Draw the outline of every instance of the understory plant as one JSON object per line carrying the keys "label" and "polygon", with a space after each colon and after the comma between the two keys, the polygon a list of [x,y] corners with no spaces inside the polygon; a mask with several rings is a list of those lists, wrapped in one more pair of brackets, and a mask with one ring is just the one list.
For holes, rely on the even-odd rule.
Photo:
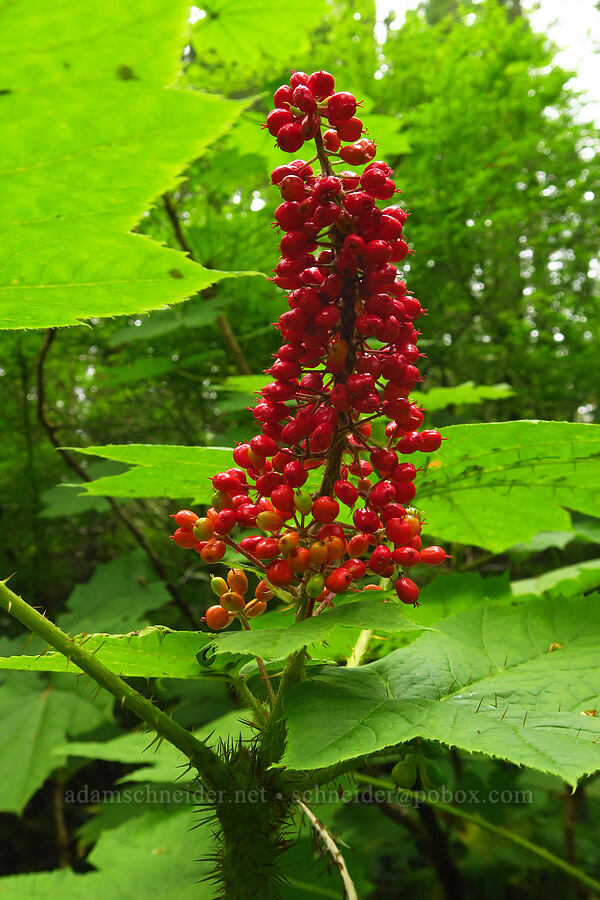
{"label": "understory plant", "polygon": [[[579,685],[553,690],[562,659],[584,668],[580,644],[567,654],[571,604],[482,607],[433,631],[410,615],[419,604],[419,581],[449,557],[441,546],[423,543],[424,512],[417,504],[419,478],[446,465],[431,455],[442,446],[442,433],[424,426],[424,410],[410,395],[421,380],[418,341],[425,310],[409,290],[400,266],[411,254],[404,232],[409,212],[396,203],[398,192],[391,168],[377,157],[376,136],[366,135],[353,94],[337,89],[329,72],[292,73],[289,83],[277,88],[266,125],[282,152],[294,156],[306,143],[315,148],[310,158],[284,162],[272,171],[272,187],[282,195],[274,217],[282,236],[272,283],[284,291],[288,307],[276,324],[283,338],[253,411],[257,434],[233,449],[232,466],[211,476],[214,493],[207,511],[176,511],[173,542],[212,568],[212,602],[204,601],[207,631],[199,633],[191,661],[195,676],[226,678],[253,729],[250,740],[201,741],[126,682],[121,664],[102,662],[104,643],[67,635],[1,583],[2,606],[137,715],[163,740],[180,750],[197,774],[200,805],[215,834],[213,878],[217,897],[270,899],[281,896],[286,856],[300,815],[306,816],[339,871],[347,897],[356,897],[351,877],[333,837],[312,811],[304,793],[324,784],[336,789],[365,760],[385,759],[392,778],[383,784],[412,791],[439,786],[443,774],[433,760],[436,742],[542,768],[573,783],[599,766],[596,716],[580,716],[593,705],[587,694],[597,689],[585,673]],[[326,639],[336,627],[361,629],[352,654],[343,668],[328,660]],[[398,649],[378,659],[370,644],[374,632],[395,635]],[[178,633],[163,630],[164,647],[177,647]],[[460,469],[449,490],[460,490]],[[360,665],[370,651],[373,661]]]}

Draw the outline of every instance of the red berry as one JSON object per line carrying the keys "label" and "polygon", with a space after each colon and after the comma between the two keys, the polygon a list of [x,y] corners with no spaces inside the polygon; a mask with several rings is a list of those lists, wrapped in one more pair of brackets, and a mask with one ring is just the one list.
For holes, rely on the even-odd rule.
{"label": "red berry", "polygon": [[170,538],[182,549],[192,549],[197,544],[198,540],[190,530],[181,528],[178,528]]}
{"label": "red berry", "polygon": [[267,127],[270,134],[276,137],[281,127],[291,123],[294,121],[294,116],[288,109],[280,108],[276,108],[269,113],[267,117]]}
{"label": "red berry", "polygon": [[342,592],[348,588],[354,579],[352,572],[348,569],[342,566],[334,570],[326,579],[325,584],[325,588],[332,593],[336,594]]}
{"label": "red berry", "polygon": [[275,91],[274,98],[274,106],[282,109],[292,101],[293,89],[288,85],[282,85]]}
{"label": "red berry", "polygon": [[420,560],[420,555],[418,550],[410,546],[403,546],[395,549],[392,553],[392,558],[395,563],[403,567],[411,567],[417,564]]}
{"label": "red berry", "polygon": [[172,517],[177,525],[185,530],[191,530],[199,517],[197,514],[190,510],[181,510],[172,516]]}
{"label": "red berry", "polygon": [[302,125],[296,121],[292,123],[283,125],[279,130],[277,134],[277,143],[281,150],[292,153],[300,149],[304,142],[305,138]]}
{"label": "red berry", "polygon": [[356,558],[352,558],[344,563],[343,567],[347,569],[352,575],[354,580],[358,580],[363,577],[366,571],[366,564],[362,561]]}
{"label": "red berry", "polygon": [[440,432],[436,430],[425,430],[419,434],[419,444],[418,449],[424,452],[431,452],[436,450],[440,447],[442,438]]}
{"label": "red berry", "polygon": [[390,549],[386,545],[382,544],[374,549],[369,559],[368,566],[371,571],[377,574],[382,574],[389,566],[392,559],[392,555]]}
{"label": "red berry", "polygon": [[214,530],[217,535],[227,535],[234,527],[237,521],[237,513],[232,509],[225,509],[219,512],[214,521]]}
{"label": "red berry", "polygon": [[396,545],[405,545],[414,536],[414,532],[410,522],[405,519],[397,518],[391,518],[386,524],[386,536]]}
{"label": "red berry", "polygon": [[358,498],[359,494],[357,488],[349,482],[344,480],[337,480],[334,485],[334,492],[336,496],[341,502],[350,507],[354,506]]}
{"label": "red berry", "polygon": [[271,494],[271,500],[276,509],[280,510],[283,512],[291,512],[294,507],[294,493],[291,487],[287,484],[283,484],[273,490]]}
{"label": "red berry", "polygon": [[293,581],[294,575],[288,561],[283,559],[278,559],[269,565],[266,575],[267,581],[276,586],[284,586],[289,584]]}
{"label": "red berry", "polygon": [[331,152],[335,152],[340,148],[341,140],[337,130],[330,129],[325,131],[323,135],[323,141],[325,148]]}
{"label": "red berry", "polygon": [[420,562],[430,565],[440,565],[448,557],[443,548],[434,545],[434,546],[427,547],[421,550],[420,555]]}
{"label": "red berry", "polygon": [[313,518],[317,521],[325,523],[330,523],[335,520],[339,512],[340,507],[338,502],[332,498],[327,496],[321,496],[316,499],[313,504],[312,511]]}
{"label": "red berry", "polygon": [[330,95],[327,103],[326,114],[330,122],[338,122],[345,121],[352,118],[356,111],[357,106],[355,97],[350,92],[340,92]]}
{"label": "red berry", "polygon": [[372,533],[378,530],[381,526],[380,520],[376,513],[371,510],[370,509],[356,509],[353,515],[353,524],[361,531]]}
{"label": "red berry", "polygon": [[418,606],[419,589],[415,582],[408,578],[404,577],[399,577],[395,583],[395,589],[398,596],[401,601],[408,605]]}
{"label": "red berry", "polygon": [[323,100],[333,93],[335,84],[333,76],[325,71],[321,70],[311,74],[308,79],[308,86],[315,97],[319,100]]}
{"label": "red berry", "polygon": [[338,134],[343,141],[351,141],[353,142],[359,139],[363,130],[363,122],[355,116],[344,121],[337,121],[336,128]]}

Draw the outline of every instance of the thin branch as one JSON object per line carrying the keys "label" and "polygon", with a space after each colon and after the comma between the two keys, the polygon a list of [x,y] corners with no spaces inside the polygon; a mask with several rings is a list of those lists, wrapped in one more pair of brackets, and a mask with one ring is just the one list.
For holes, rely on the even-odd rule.
{"label": "thin branch", "polygon": [[53,800],[54,818],[56,842],[59,858],[59,865],[61,869],[68,868],[71,864],[70,839],[65,816],[64,783],[57,777],[54,782]]}
{"label": "thin branch", "polygon": [[340,874],[344,888],[346,900],[358,900],[358,895],[356,889],[348,871],[344,858],[327,827],[318,819],[306,804],[299,800],[296,802],[310,822],[313,829],[318,837],[322,842],[332,859]]}
{"label": "thin branch", "polygon": [[[49,421],[46,411],[46,397],[44,364],[56,337],[56,329],[51,328],[46,331],[36,367],[37,403],[37,418],[47,435],[49,440],[69,467],[76,473],[81,480],[89,483],[93,480],[86,470],[72,454],[62,446],[56,435],[58,427]],[[183,614],[196,630],[200,627],[200,619],[169,580],[165,566],[140,530],[113,497],[106,498],[116,516],[127,529],[147,555],[160,578],[165,582],[166,589]]]}
{"label": "thin branch", "polygon": [[[216,320],[226,345],[236,363],[238,369],[241,374],[248,375],[253,374],[226,315],[222,312]],[[185,254],[191,259],[196,261],[192,248],[185,234],[171,196],[166,191],[162,198],[165,211],[170,222],[177,242]]]}
{"label": "thin branch", "polygon": [[32,632],[40,637],[47,643],[76,665],[99,685],[115,697],[120,703],[128,708],[186,756],[204,780],[211,784],[220,776],[224,778],[221,760],[209,747],[180,725],[104,665],[98,658],[42,615],[6,586],[6,581],[0,581],[0,606]]}

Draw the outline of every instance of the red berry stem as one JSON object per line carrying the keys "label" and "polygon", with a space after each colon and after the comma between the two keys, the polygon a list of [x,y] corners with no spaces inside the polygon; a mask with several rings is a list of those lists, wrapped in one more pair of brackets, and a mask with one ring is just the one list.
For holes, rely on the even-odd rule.
{"label": "red berry stem", "polygon": [[[180,548],[196,550],[207,564],[220,561],[229,545],[265,573],[266,584],[287,589],[296,599],[296,619],[319,614],[367,574],[393,580],[398,599],[418,606],[419,587],[405,572],[418,564],[439,565],[448,557],[440,547],[422,548],[420,533],[425,519],[414,506],[418,467],[404,460],[413,453],[437,451],[442,439],[438,430],[421,429],[424,411],[408,396],[420,381],[417,320],[424,310],[407,288],[397,266],[411,253],[402,233],[409,213],[390,203],[397,190],[389,165],[375,159],[376,143],[364,137],[353,94],[335,90],[334,77],[323,71],[308,74],[293,71],[289,83],[278,88],[266,126],[283,152],[296,153],[306,141],[315,141],[316,156],[308,163],[297,159],[272,171],[272,183],[280,190],[282,201],[275,210],[275,225],[281,230],[280,255],[271,280],[286,293],[289,308],[277,319],[283,342],[267,372],[272,380],[261,391],[252,412],[261,432],[233,450],[234,467],[213,476],[213,505],[202,520],[189,510],[177,513],[174,540]],[[221,595],[220,605],[207,610],[207,624],[226,628],[236,616],[251,618],[264,612],[268,598],[257,596],[247,604],[235,587]],[[385,441],[373,438],[371,421],[386,419]],[[236,543],[229,534],[236,527],[259,530]],[[312,469],[321,473],[319,490],[305,489]],[[352,510],[352,525],[340,519],[340,503]],[[353,167],[335,174],[337,163]],[[320,173],[312,172],[315,159],[319,161]]]}

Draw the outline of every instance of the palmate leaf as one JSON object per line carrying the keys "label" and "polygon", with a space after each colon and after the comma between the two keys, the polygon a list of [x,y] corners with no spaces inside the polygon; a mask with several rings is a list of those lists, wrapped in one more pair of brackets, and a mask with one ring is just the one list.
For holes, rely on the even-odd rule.
{"label": "palmate leaf", "polygon": [[2,722],[2,741],[0,751],[0,761],[6,776],[0,784],[0,810],[20,814],[30,798],[40,787],[53,770],[64,764],[67,753],[54,753],[55,748],[66,740],[67,734],[80,734],[91,730],[102,722],[106,715],[100,704],[92,706],[89,696],[67,689],[60,684],[44,683],[33,676],[13,676],[0,685],[0,715]]}
{"label": "palmate leaf", "polygon": [[[198,882],[211,872],[211,864],[206,858],[215,850],[210,827],[198,828],[198,812],[191,807],[192,799],[185,800],[178,806],[132,800],[125,790],[118,808],[123,811],[121,824],[103,831],[88,858],[94,870],[84,875],[69,869],[0,878],[0,895],[15,900],[60,896],[62,900],[122,900],[133,895],[133,884],[138,895],[151,895],[166,900],[196,900],[200,895]],[[172,794],[185,796],[185,788],[173,788]],[[139,793],[143,798],[146,792],[140,788]]]}
{"label": "palmate leaf", "polygon": [[384,602],[380,599],[366,599],[347,603],[332,610],[325,610],[318,616],[310,618],[284,628],[272,627],[244,632],[240,631],[217,636],[211,646],[205,649],[207,659],[213,654],[228,653],[246,655],[258,655],[266,659],[279,659],[306,645],[325,640],[335,628],[367,628],[387,633],[417,631],[426,627],[412,621],[406,614],[406,608],[397,602],[389,601]]}
{"label": "palmate leaf", "polygon": [[572,526],[568,509],[597,516],[600,510],[600,426],[559,422],[516,421],[515,422],[450,426],[441,430],[446,440],[439,451],[433,455],[425,472],[417,481],[418,502],[426,512],[431,531],[445,540],[476,545],[499,553],[520,541],[526,541],[539,531],[567,530]]}
{"label": "palmate leaf", "polygon": [[194,25],[193,46],[201,63],[209,66],[226,64],[235,79],[236,68],[248,72],[264,71],[301,53],[308,45],[308,33],[318,25],[328,10],[325,0],[297,0],[293,5],[283,0],[210,0],[201,4],[205,15]]}
{"label": "palmate leaf", "polygon": [[97,447],[77,448],[78,452],[130,464],[133,468],[119,475],[104,477],[82,485],[87,493],[98,496],[127,497],[167,497],[175,499],[188,498],[195,503],[209,503],[214,490],[209,479],[215,474],[232,465],[232,449],[217,447],[196,447],[130,444],[126,445],[109,445]]}
{"label": "palmate leaf", "polygon": [[[198,632],[173,631],[163,626],[150,626],[138,632],[114,635],[104,634],[79,635],[75,637],[107,667],[117,674],[125,676],[188,678],[196,678],[207,674],[207,670],[200,667],[196,655],[212,640],[212,635]],[[49,651],[41,655],[0,657],[0,669],[30,671],[66,672],[77,676],[82,671],[59,652]]]}
{"label": "palmate leaf", "polygon": [[600,702],[600,672],[597,665],[597,648],[600,637],[600,596],[582,598],[552,598],[512,607],[501,604],[484,604],[443,621],[409,645],[376,662],[357,669],[323,667],[307,681],[294,688],[286,704],[288,743],[282,763],[293,769],[320,768],[377,751],[419,737],[438,740],[471,752],[479,752],[557,775],[573,785],[584,775],[600,768],[600,721],[596,716]]}
{"label": "palmate leaf", "polygon": [[4,138],[0,152],[0,202],[2,237],[0,244],[0,327],[10,329],[70,325],[95,316],[109,316],[155,309],[183,300],[226,275],[204,269],[180,253],[161,246],[141,235],[128,233],[155,197],[175,185],[184,166],[231,126],[246,104],[186,90],[164,89],[175,80],[185,36],[189,5],[179,0],[135,0],[125,5],[114,0],[87,6],[75,0],[34,9],[22,0],[16,0],[0,12],[0,107],[4,124]]}
{"label": "palmate leaf", "polygon": [[[441,430],[446,440],[439,451],[428,459],[427,469],[417,479],[417,499],[426,513],[430,531],[446,540],[476,545],[499,553],[520,541],[526,541],[542,530],[571,529],[570,509],[596,516],[600,508],[600,426],[574,423],[521,421],[516,422],[450,426]],[[198,502],[209,503],[212,492],[208,478],[218,471],[231,465],[231,451],[224,448],[198,448],[151,445],[110,445],[81,449],[80,452],[129,463],[136,468],[112,478],[102,478],[84,485],[86,492],[100,496],[189,498]]]}
{"label": "palmate leaf", "polygon": [[59,627],[71,634],[81,632],[92,633],[101,629],[122,632],[148,624],[147,612],[168,604],[170,597],[162,581],[158,580],[156,573],[146,554],[140,548],[98,566],[87,583],[76,585],[67,601],[66,611],[60,614],[57,620]]}

